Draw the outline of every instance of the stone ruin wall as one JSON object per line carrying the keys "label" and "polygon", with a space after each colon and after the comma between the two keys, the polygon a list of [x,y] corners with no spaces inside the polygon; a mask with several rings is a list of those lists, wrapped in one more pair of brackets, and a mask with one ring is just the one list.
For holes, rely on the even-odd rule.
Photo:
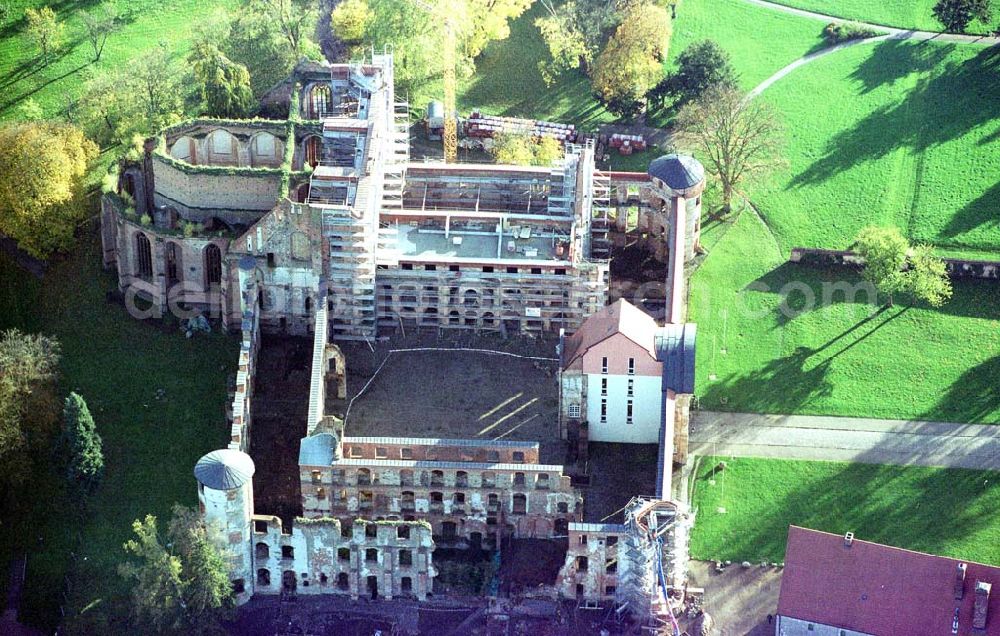
{"label": "stone ruin wall", "polygon": [[[335,459],[330,466],[299,465],[304,510],[307,516],[363,516],[367,518],[425,519],[430,521],[436,541],[460,546],[493,544],[498,533],[509,533],[517,537],[546,538],[565,536],[569,523],[578,520],[582,513],[582,496],[570,485],[570,478],[562,473],[562,466],[537,464],[537,444],[512,442],[510,446],[487,442],[448,449],[448,440],[402,440],[391,438],[345,438],[344,443],[345,458]],[[490,453],[504,453],[491,461],[447,460],[448,457],[496,457]],[[509,463],[517,452],[520,463]],[[412,459],[403,461],[404,448]],[[375,459],[376,454],[385,455],[385,459]]]}
{"label": "stone ruin wall", "polygon": [[252,550],[256,593],[271,594],[294,592],[298,594],[341,594],[356,599],[362,596],[371,597],[373,585],[378,598],[414,598],[423,601],[432,590],[435,573],[432,557],[434,544],[428,524],[421,522],[388,521],[368,522],[359,519],[345,522],[332,518],[296,519],[288,532],[277,516],[255,515],[253,519]]}

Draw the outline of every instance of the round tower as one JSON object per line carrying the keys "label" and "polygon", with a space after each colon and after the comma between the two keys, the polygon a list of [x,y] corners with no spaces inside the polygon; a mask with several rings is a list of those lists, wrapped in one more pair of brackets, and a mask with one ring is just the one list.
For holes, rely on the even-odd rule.
{"label": "round tower", "polygon": [[676,212],[683,211],[684,263],[693,259],[700,238],[701,197],[706,185],[704,168],[698,160],[689,155],[669,154],[660,157],[651,162],[648,171],[653,187],[653,191],[664,201],[664,209],[671,225],[678,216]]}
{"label": "round tower", "polygon": [[222,449],[208,453],[199,460],[193,470],[198,483],[199,508],[208,528],[209,535],[220,548],[229,567],[230,579],[233,583],[237,604],[243,604],[253,595],[252,532],[253,498],[252,477],[256,469],[250,456],[236,449]]}

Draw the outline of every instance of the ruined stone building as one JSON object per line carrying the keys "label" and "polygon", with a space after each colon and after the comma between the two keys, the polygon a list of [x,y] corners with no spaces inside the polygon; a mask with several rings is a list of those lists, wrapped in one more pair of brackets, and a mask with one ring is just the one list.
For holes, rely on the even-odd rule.
{"label": "ruined stone building", "polygon": [[348,521],[326,517],[298,520],[293,528],[285,528],[278,517],[255,514],[253,504],[253,461],[245,452],[224,448],[205,455],[195,466],[201,512],[224,549],[238,602],[242,603],[255,593],[277,593],[282,590],[308,594],[338,593],[352,596],[426,598],[435,572],[432,563],[433,542],[429,525],[422,521],[365,522],[359,519]]}
{"label": "ruined stone building", "polygon": [[538,464],[539,445],[531,442],[447,439],[348,437],[338,440],[332,433],[319,433],[302,440],[299,465],[305,515],[336,516],[362,515],[373,518],[397,517],[406,520],[427,520],[440,544],[496,548],[499,535],[539,538],[567,535],[569,523],[579,518],[582,500],[559,465]]}
{"label": "ruined stone building", "polygon": [[[201,511],[225,553],[239,603],[256,594],[300,593],[424,599],[433,592],[436,548],[498,548],[508,538],[569,542],[566,561],[549,592],[592,602],[613,602],[637,608],[640,620],[672,611],[670,597],[683,587],[689,512],[670,498],[669,476],[678,443],[671,431],[686,430],[686,403],[693,366],[693,330],[683,325],[683,268],[697,247],[702,180],[697,163],[673,156],[651,166],[650,175],[609,175],[595,169],[593,144],[567,145],[562,159],[547,167],[412,162],[409,156],[409,110],[394,94],[392,56],[386,53],[364,64],[299,64],[292,77],[269,94],[266,107],[288,113],[281,119],[228,120],[196,119],[167,128],[121,165],[117,189],[101,199],[104,266],[115,268],[125,297],[150,301],[149,315],[195,310],[220,318],[224,328],[241,334],[228,447],[205,455],[195,468]],[[346,396],[347,363],[336,341],[374,339],[381,333],[418,327],[563,337],[562,402],[553,421],[565,438],[660,443],[658,497],[633,500],[624,525],[583,524],[583,496],[560,464],[542,463],[538,442],[350,436],[327,405]],[[253,434],[253,399],[262,332],[313,338],[306,433],[299,446],[297,483],[302,513],[289,521],[253,508],[254,461],[247,454]],[[624,301],[607,308],[612,217],[634,203],[647,236],[672,263],[666,293],[678,303],[664,329]],[[654,562],[667,564],[669,586],[657,573]]]}
{"label": "ruined stone building", "polygon": [[378,328],[418,325],[520,333],[573,329],[606,302],[608,285],[606,232],[610,190],[608,178],[595,169],[592,145],[568,146],[564,157],[551,167],[409,162],[408,108],[395,100],[391,55],[376,55],[370,65],[299,65],[288,89],[288,120],[194,120],[169,128],[147,143],[141,160],[126,162],[120,176],[120,193],[108,193],[102,207],[104,262],[117,268],[121,290],[150,299],[161,312],[170,302],[214,312],[235,330],[242,319],[238,266],[242,257],[253,258],[263,330],[303,335],[309,332],[317,304],[328,304],[334,338],[374,338]]}

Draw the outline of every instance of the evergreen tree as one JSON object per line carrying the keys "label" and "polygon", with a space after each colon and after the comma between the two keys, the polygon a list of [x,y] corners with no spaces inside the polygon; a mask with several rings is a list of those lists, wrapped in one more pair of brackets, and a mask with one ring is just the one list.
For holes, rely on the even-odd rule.
{"label": "evergreen tree", "polygon": [[66,398],[63,415],[63,431],[65,448],[68,453],[67,476],[71,484],[86,493],[92,492],[100,482],[104,469],[104,463],[101,438],[97,432],[93,419],[83,398],[74,391]]}

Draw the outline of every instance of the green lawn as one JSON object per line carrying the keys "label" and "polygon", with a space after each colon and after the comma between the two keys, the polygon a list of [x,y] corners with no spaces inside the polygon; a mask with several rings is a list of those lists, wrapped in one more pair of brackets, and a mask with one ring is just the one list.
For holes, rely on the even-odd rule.
{"label": "green lawn", "polygon": [[785,251],[794,246],[846,248],[861,227],[867,224],[897,225],[912,239],[955,250],[980,251],[987,257],[1000,255],[1000,228],[994,206],[1000,192],[1000,157],[995,143],[1000,137],[1000,96],[996,79],[1000,70],[1000,52],[979,47],[892,41],[846,49],[800,68],[767,90],[762,97],[778,108],[788,128],[787,169],[767,187],[751,193]]}
{"label": "green lawn", "polygon": [[[164,43],[178,60],[185,56],[194,35],[194,29],[220,7],[236,7],[238,0],[173,0],[166,2],[151,0],[130,0],[120,5],[128,8],[133,19],[118,32],[109,38],[100,62],[93,65],[93,51],[84,33],[78,12],[98,5],[97,0],[85,0],[81,2],[47,2],[43,0],[16,0],[12,3],[13,15],[0,29],[0,119],[17,119],[19,105],[27,98],[34,99],[49,118],[65,112],[68,99],[78,94],[87,77],[96,70],[124,67],[144,51]],[[24,9],[47,5],[55,9],[66,25],[66,46],[48,65],[40,62],[35,48],[23,34],[25,24]]]}
{"label": "green lawn", "polygon": [[[69,566],[69,551],[75,551],[80,557],[70,576],[72,583],[71,608],[96,603],[87,615],[103,616],[126,593],[115,571],[133,520],[150,512],[165,520],[173,503],[195,504],[197,487],[192,472],[194,463],[203,453],[222,446],[227,438],[225,422],[226,376],[234,370],[237,352],[235,339],[218,334],[187,339],[176,329],[165,332],[154,324],[136,321],[119,305],[106,302],[105,293],[115,287],[113,276],[100,270],[100,252],[95,232],[82,239],[75,253],[57,261],[40,284],[0,256],[0,328],[15,326],[55,336],[63,346],[62,386],[65,391],[76,390],[86,398],[103,439],[107,469],[103,485],[91,503],[87,518],[79,525],[56,473],[37,475],[33,481],[36,509],[19,519],[4,520],[4,532],[0,534],[0,560],[4,565],[15,550],[29,553],[23,617],[39,625],[51,626],[57,619],[63,580]],[[164,389],[166,398],[156,400],[157,389]]]}
{"label": "green lawn", "polygon": [[816,20],[794,16],[752,5],[742,0],[683,0],[678,6],[670,48],[670,62],[692,42],[707,39],[713,40],[730,54],[732,64],[739,75],[740,84],[744,89],[749,90],[788,64],[807,54],[824,48],[826,44],[821,35],[824,23]]}
{"label": "green lawn", "polygon": [[[853,531],[857,538],[967,560],[1000,565],[1000,526],[994,512],[1000,504],[1000,472],[820,462],[705,457],[698,468],[694,505],[699,509],[690,544],[692,558],[718,560],[783,562],[789,524],[840,534]],[[712,474],[720,460],[727,461],[725,470]],[[717,511],[720,506],[727,510],[723,515]]]}
{"label": "green lawn", "polygon": [[[1000,293],[995,281],[955,281],[955,297],[940,310],[900,303],[894,308],[881,311],[862,294],[849,301],[834,285],[858,285],[860,278],[847,269],[820,270],[788,263],[767,229],[752,212],[744,212],[732,228],[710,223],[705,229],[710,254],[692,278],[689,319],[699,324],[696,389],[702,408],[767,413],[800,413],[987,423],[1000,421],[1000,391],[995,383],[1000,374]],[[824,302],[824,292],[832,302]]]}
{"label": "green lawn", "polygon": [[[937,0],[882,0],[877,2],[872,0],[772,0],[776,3],[817,12],[828,15],[900,28],[915,29],[938,32],[944,28],[933,17],[932,9]],[[975,22],[967,29],[971,33],[981,34],[1000,26],[1000,15],[996,17],[991,26]]]}

